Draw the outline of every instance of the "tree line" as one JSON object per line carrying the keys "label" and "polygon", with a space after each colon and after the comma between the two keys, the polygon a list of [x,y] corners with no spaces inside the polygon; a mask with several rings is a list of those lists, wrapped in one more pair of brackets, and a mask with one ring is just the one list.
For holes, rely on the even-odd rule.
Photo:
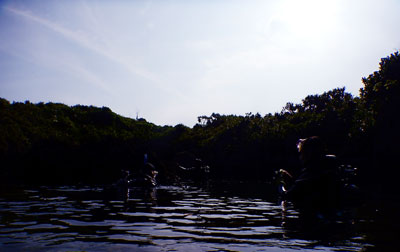
{"label": "tree line", "polygon": [[381,60],[379,70],[362,79],[363,86],[358,97],[354,97],[343,87],[305,97],[300,104],[287,103],[280,112],[264,115],[249,113],[245,115],[223,115],[215,113],[198,117],[198,122],[192,129],[181,124],[174,126],[159,126],[142,119],[131,119],[116,114],[106,107],[80,106],[69,106],[57,103],[10,102],[5,99],[0,99],[0,175],[4,183],[109,183],[116,180],[123,169],[137,169],[143,162],[143,155],[147,153],[160,172],[160,179],[165,183],[173,182],[178,177],[180,170],[178,165],[186,162],[187,166],[194,164],[194,159],[199,160],[210,167],[209,177],[214,178],[261,180],[271,180],[277,169],[298,166],[296,145],[297,139],[317,135],[325,141],[328,152],[335,154],[345,163],[358,166],[364,181],[394,184],[396,176],[400,175],[396,163],[399,152],[400,100],[400,52],[396,52]]}

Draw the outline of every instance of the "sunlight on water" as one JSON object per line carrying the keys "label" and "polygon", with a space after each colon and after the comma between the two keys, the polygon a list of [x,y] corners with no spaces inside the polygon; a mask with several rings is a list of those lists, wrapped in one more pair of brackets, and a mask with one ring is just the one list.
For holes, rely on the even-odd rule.
{"label": "sunlight on water", "polygon": [[131,189],[127,192],[97,188],[60,187],[56,188],[43,187],[26,190],[8,190],[0,193],[0,239],[1,251],[108,251],[112,250],[121,251],[129,250],[142,251],[286,251],[308,250],[313,251],[359,251],[364,248],[371,247],[352,220],[348,219],[325,227],[308,226],[300,221],[299,214],[290,205],[283,207],[278,200],[264,199],[257,197],[245,197],[214,192],[212,187],[201,188],[192,186],[172,187],[161,186],[153,189]]}

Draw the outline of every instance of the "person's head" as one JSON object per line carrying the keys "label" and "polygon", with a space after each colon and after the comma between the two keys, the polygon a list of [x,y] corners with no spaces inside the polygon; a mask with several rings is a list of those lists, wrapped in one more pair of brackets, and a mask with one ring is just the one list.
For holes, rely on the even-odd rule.
{"label": "person's head", "polygon": [[297,147],[300,154],[300,160],[304,163],[306,163],[313,160],[317,160],[324,156],[325,152],[324,144],[323,143],[321,139],[317,136],[313,136],[305,139],[300,139],[297,143]]}

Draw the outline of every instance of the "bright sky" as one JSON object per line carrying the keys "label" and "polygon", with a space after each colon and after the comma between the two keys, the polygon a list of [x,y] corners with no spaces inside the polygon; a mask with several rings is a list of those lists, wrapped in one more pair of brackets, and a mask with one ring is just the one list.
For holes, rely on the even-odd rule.
{"label": "bright sky", "polygon": [[81,104],[108,107],[118,114],[133,118],[138,116],[159,125],[175,125],[179,122],[191,127],[197,122],[197,116],[214,113],[243,115],[249,112],[262,114],[280,112],[287,102],[298,103],[308,95],[319,94],[337,87],[345,86],[347,91],[357,96],[362,85],[361,78],[367,76],[378,69],[380,59],[389,55],[400,48],[400,1],[396,0],[236,0],[158,0],[151,1],[61,0],[55,1],[29,0],[0,1],[0,97],[13,101],[50,102],[60,102],[69,105]]}

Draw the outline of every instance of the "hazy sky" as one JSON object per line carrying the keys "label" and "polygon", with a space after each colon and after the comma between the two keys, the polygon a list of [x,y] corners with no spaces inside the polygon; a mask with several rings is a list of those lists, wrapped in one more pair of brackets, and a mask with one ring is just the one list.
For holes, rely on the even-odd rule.
{"label": "hazy sky", "polygon": [[106,106],[121,115],[134,118],[138,115],[158,125],[175,125],[179,122],[191,127],[197,122],[197,116],[214,113],[243,115],[248,112],[264,114],[279,112],[287,102],[298,103],[309,94],[319,94],[337,87],[345,86],[347,91],[357,96],[362,85],[361,78],[370,74],[378,69],[380,58],[387,56],[400,48],[400,0],[264,0],[260,1],[252,0],[161,0],[157,1],[99,0],[88,0],[18,1],[0,1],[0,96],[11,101],[60,102],[69,105],[81,104],[85,105]]}

